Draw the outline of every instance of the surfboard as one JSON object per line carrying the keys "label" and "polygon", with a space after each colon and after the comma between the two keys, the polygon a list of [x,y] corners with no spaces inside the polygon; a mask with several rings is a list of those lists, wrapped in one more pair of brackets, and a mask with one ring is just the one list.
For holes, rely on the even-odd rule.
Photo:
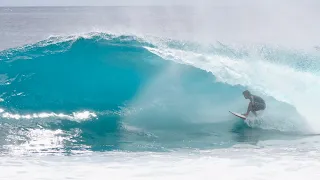
{"label": "surfboard", "polygon": [[230,113],[244,120],[246,119],[246,116],[243,115],[235,112],[229,111]]}

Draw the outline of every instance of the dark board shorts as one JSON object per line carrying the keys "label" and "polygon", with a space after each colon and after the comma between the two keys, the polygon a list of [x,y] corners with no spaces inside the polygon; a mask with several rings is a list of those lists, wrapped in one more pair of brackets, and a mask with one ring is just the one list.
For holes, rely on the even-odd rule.
{"label": "dark board shorts", "polygon": [[253,111],[257,111],[264,110],[266,107],[267,106],[263,103],[255,103],[252,107],[252,109]]}

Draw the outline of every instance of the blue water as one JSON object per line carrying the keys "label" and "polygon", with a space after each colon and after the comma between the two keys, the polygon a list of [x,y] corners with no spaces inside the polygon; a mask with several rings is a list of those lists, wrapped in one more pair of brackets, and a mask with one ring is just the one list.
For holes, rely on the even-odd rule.
{"label": "blue water", "polygon": [[[294,2],[288,1],[269,2],[203,1],[185,2],[192,6],[118,6],[96,7],[0,7],[0,179],[53,179],[133,179],[216,179],[220,176],[230,180],[247,179],[303,179],[307,176],[317,180],[320,163],[320,124],[318,112],[320,85],[319,23],[316,23],[319,16],[319,2],[315,0]],[[247,89],[266,100],[267,108],[255,118],[251,113],[246,121],[231,115],[229,111],[244,113],[249,101],[243,98],[242,92]]]}
{"label": "blue water", "polygon": [[[90,151],[103,152],[123,151],[128,152],[152,151],[159,152],[231,148],[239,145],[248,144],[255,146],[264,141],[273,140],[293,140],[316,135],[320,132],[317,110],[320,86],[319,75],[320,66],[319,61],[320,57],[317,49],[305,49],[293,48],[299,45],[303,46],[317,40],[315,37],[308,39],[303,35],[312,35],[317,26],[310,26],[306,34],[301,34],[299,28],[293,29],[279,18],[279,24],[283,24],[282,31],[270,32],[269,28],[275,26],[268,20],[274,15],[262,16],[247,16],[244,9],[231,6],[217,7],[213,10],[182,7],[56,7],[0,8],[0,33],[2,37],[0,44],[0,154],[24,152],[54,153],[58,154]],[[245,112],[248,102],[241,95],[246,88],[265,99],[267,103],[267,109],[258,118],[250,117],[245,122],[231,115],[228,111]],[[288,27],[291,33],[299,32],[301,36],[292,36],[289,41],[286,37]],[[251,23],[245,23],[246,30],[241,29],[244,23],[242,18]],[[268,10],[268,5],[255,8]],[[208,10],[203,15],[202,10]]]}
{"label": "blue water", "polygon": [[[253,126],[229,114],[229,110],[245,112],[247,103],[240,94],[248,87],[219,82],[213,74],[193,66],[179,63],[169,60],[150,52],[148,48],[158,48],[157,45],[135,36],[116,36],[104,33],[90,33],[85,36],[54,37],[35,43],[16,48],[11,48],[0,52],[0,73],[1,97],[0,129],[2,136],[0,140],[3,153],[9,151],[6,147],[21,145],[33,140],[31,134],[35,131],[51,132],[60,131],[54,137],[62,139],[40,150],[46,152],[51,152],[67,153],[73,150],[108,151],[172,151],[182,149],[201,149],[224,148],[243,143],[253,145],[262,140],[300,138],[302,134],[294,128],[289,127],[284,132],[280,127],[272,128],[263,128],[263,126]],[[168,43],[171,48],[196,52],[195,44],[190,43],[186,46]],[[245,51],[239,55],[221,52],[226,50],[221,47],[211,52],[226,57],[242,57]],[[263,96],[289,109],[290,107],[267,96]],[[84,118],[76,115],[82,112],[87,112]]]}

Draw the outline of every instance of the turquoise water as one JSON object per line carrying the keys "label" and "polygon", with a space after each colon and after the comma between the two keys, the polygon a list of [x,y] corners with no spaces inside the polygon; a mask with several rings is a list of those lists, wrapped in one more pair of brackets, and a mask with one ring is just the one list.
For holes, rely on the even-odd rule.
{"label": "turquoise water", "polygon": [[[192,6],[148,7],[114,6],[106,7],[0,7],[0,179],[108,179],[173,179],[214,179],[245,180],[267,179],[277,180],[292,179],[319,179],[320,155],[318,106],[320,97],[319,59],[319,25],[315,23],[319,14],[318,1],[313,0],[308,2],[230,2],[201,1],[191,2]],[[248,102],[242,95],[244,89],[249,89],[253,94],[261,96],[267,103],[267,109],[256,118],[250,114],[245,122],[230,114],[229,110],[241,113],[245,112]]]}
{"label": "turquoise water", "polygon": [[[224,46],[206,47],[190,42],[182,42],[167,40],[165,44],[148,39],[124,35],[118,36],[102,33],[90,33],[85,36],[53,37],[36,43],[9,49],[0,52],[1,114],[0,128],[3,135],[0,141],[2,148],[2,154],[10,152],[12,146],[23,148],[27,143],[29,151],[60,153],[71,153],[76,150],[85,151],[172,151],[184,149],[200,149],[227,148],[242,143],[254,145],[262,140],[294,139],[303,137],[308,131],[302,133],[305,123],[297,111],[290,103],[282,102],[267,94],[244,84],[233,84],[227,81],[223,82],[221,78],[231,77],[231,73],[222,77],[227,66],[219,70],[217,76],[212,72],[197,67],[191,63],[184,63],[174,58],[168,57],[162,53],[161,49],[168,51],[183,51],[186,58],[192,53],[204,52],[211,56],[217,56],[221,58],[237,58],[230,61],[236,63],[250,56],[249,52],[241,49],[236,51]],[[248,88],[252,89],[267,100],[267,105],[270,110],[268,114],[252,122],[244,122],[228,113],[229,110],[244,112],[248,103],[242,96],[242,91]],[[293,56],[300,59],[305,57],[279,50],[274,53],[269,50],[266,62],[287,56]],[[275,109],[280,107],[283,111],[292,113],[292,119],[287,118],[281,114],[273,114]],[[47,136],[50,140],[44,145],[38,142],[40,136]],[[297,71],[310,70],[307,63],[302,70],[299,65],[291,64]],[[312,60],[317,56],[311,56],[306,58]],[[277,61],[279,65],[285,62]]]}

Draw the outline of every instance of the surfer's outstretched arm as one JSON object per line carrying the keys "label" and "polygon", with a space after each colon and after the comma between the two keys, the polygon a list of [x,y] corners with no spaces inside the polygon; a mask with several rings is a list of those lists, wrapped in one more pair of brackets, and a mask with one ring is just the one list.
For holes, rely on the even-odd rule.
{"label": "surfer's outstretched arm", "polygon": [[248,106],[247,111],[244,115],[244,116],[248,116],[248,115],[252,108],[252,103],[250,102]]}

